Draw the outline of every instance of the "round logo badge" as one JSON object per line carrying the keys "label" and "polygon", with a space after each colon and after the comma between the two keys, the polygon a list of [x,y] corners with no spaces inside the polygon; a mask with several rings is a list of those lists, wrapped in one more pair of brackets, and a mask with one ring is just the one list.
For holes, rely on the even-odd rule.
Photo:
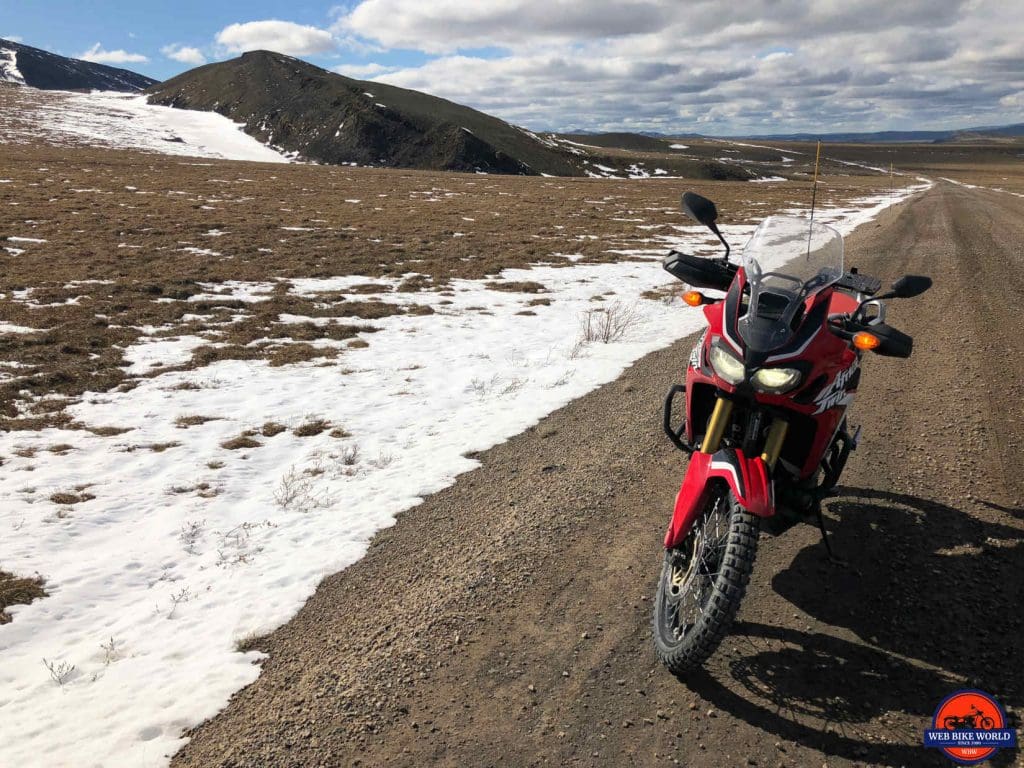
{"label": "round logo badge", "polygon": [[925,731],[925,746],[938,748],[948,757],[961,764],[972,765],[989,759],[1001,748],[1016,747],[1016,732],[1008,727],[1004,711],[992,696],[979,690],[969,689],[955,692],[940,703],[933,717],[932,727]]}

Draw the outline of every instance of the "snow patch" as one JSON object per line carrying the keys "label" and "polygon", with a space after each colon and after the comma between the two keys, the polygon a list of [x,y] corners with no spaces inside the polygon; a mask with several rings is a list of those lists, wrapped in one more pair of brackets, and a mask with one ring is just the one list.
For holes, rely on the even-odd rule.
{"label": "snow patch", "polygon": [[[112,92],[77,93],[52,91],[39,91],[39,101],[22,112],[31,124],[31,134],[58,144],[76,143],[107,148],[139,150],[173,155],[277,163],[292,162],[289,158],[244,133],[241,125],[215,112],[187,110],[148,104],[145,96]],[[0,135],[0,141],[20,138],[13,135]]]}
{"label": "snow patch", "polygon": [[0,82],[8,82],[20,85],[26,85],[24,78],[17,66],[17,52],[13,49],[0,49]]}
{"label": "snow patch", "polygon": [[49,329],[42,329],[16,325],[6,321],[0,321],[0,334],[25,334],[41,332]]}
{"label": "snow patch", "polygon": [[164,338],[149,340],[131,346],[125,353],[125,359],[130,364],[126,371],[130,375],[143,375],[165,366],[185,364],[191,359],[192,352],[199,347],[210,342],[206,339],[195,336],[182,336],[175,338]]}

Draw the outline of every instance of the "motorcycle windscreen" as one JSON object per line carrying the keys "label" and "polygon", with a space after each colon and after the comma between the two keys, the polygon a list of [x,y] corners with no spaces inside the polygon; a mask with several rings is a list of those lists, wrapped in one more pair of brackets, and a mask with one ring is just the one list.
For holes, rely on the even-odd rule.
{"label": "motorcycle windscreen", "polygon": [[738,329],[740,336],[751,349],[764,352],[781,347],[791,339],[799,325],[799,314],[806,299],[840,279],[843,274],[843,240],[838,231],[826,225],[796,217],[772,216],[764,220],[744,248],[742,263],[750,290],[746,314],[739,318]]}

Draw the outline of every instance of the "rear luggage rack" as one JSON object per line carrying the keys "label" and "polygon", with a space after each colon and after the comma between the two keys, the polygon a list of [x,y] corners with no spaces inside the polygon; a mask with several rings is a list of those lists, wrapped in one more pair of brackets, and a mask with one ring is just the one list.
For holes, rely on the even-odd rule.
{"label": "rear luggage rack", "polygon": [[881,288],[881,280],[872,276],[852,271],[844,274],[840,280],[835,283],[835,287],[849,290],[860,294],[869,296],[877,293]]}

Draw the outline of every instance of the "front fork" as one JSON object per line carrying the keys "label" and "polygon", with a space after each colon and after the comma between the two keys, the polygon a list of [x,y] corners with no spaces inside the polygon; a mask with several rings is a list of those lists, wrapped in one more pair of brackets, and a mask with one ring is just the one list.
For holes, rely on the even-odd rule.
{"label": "front fork", "polygon": [[[712,414],[708,422],[705,437],[700,450],[703,454],[712,455],[720,448],[722,440],[731,418],[734,404],[732,400],[719,396],[716,401]],[[766,440],[761,454],[761,458],[769,469],[773,469],[779,458],[790,425],[783,419],[777,416],[771,422]]]}

